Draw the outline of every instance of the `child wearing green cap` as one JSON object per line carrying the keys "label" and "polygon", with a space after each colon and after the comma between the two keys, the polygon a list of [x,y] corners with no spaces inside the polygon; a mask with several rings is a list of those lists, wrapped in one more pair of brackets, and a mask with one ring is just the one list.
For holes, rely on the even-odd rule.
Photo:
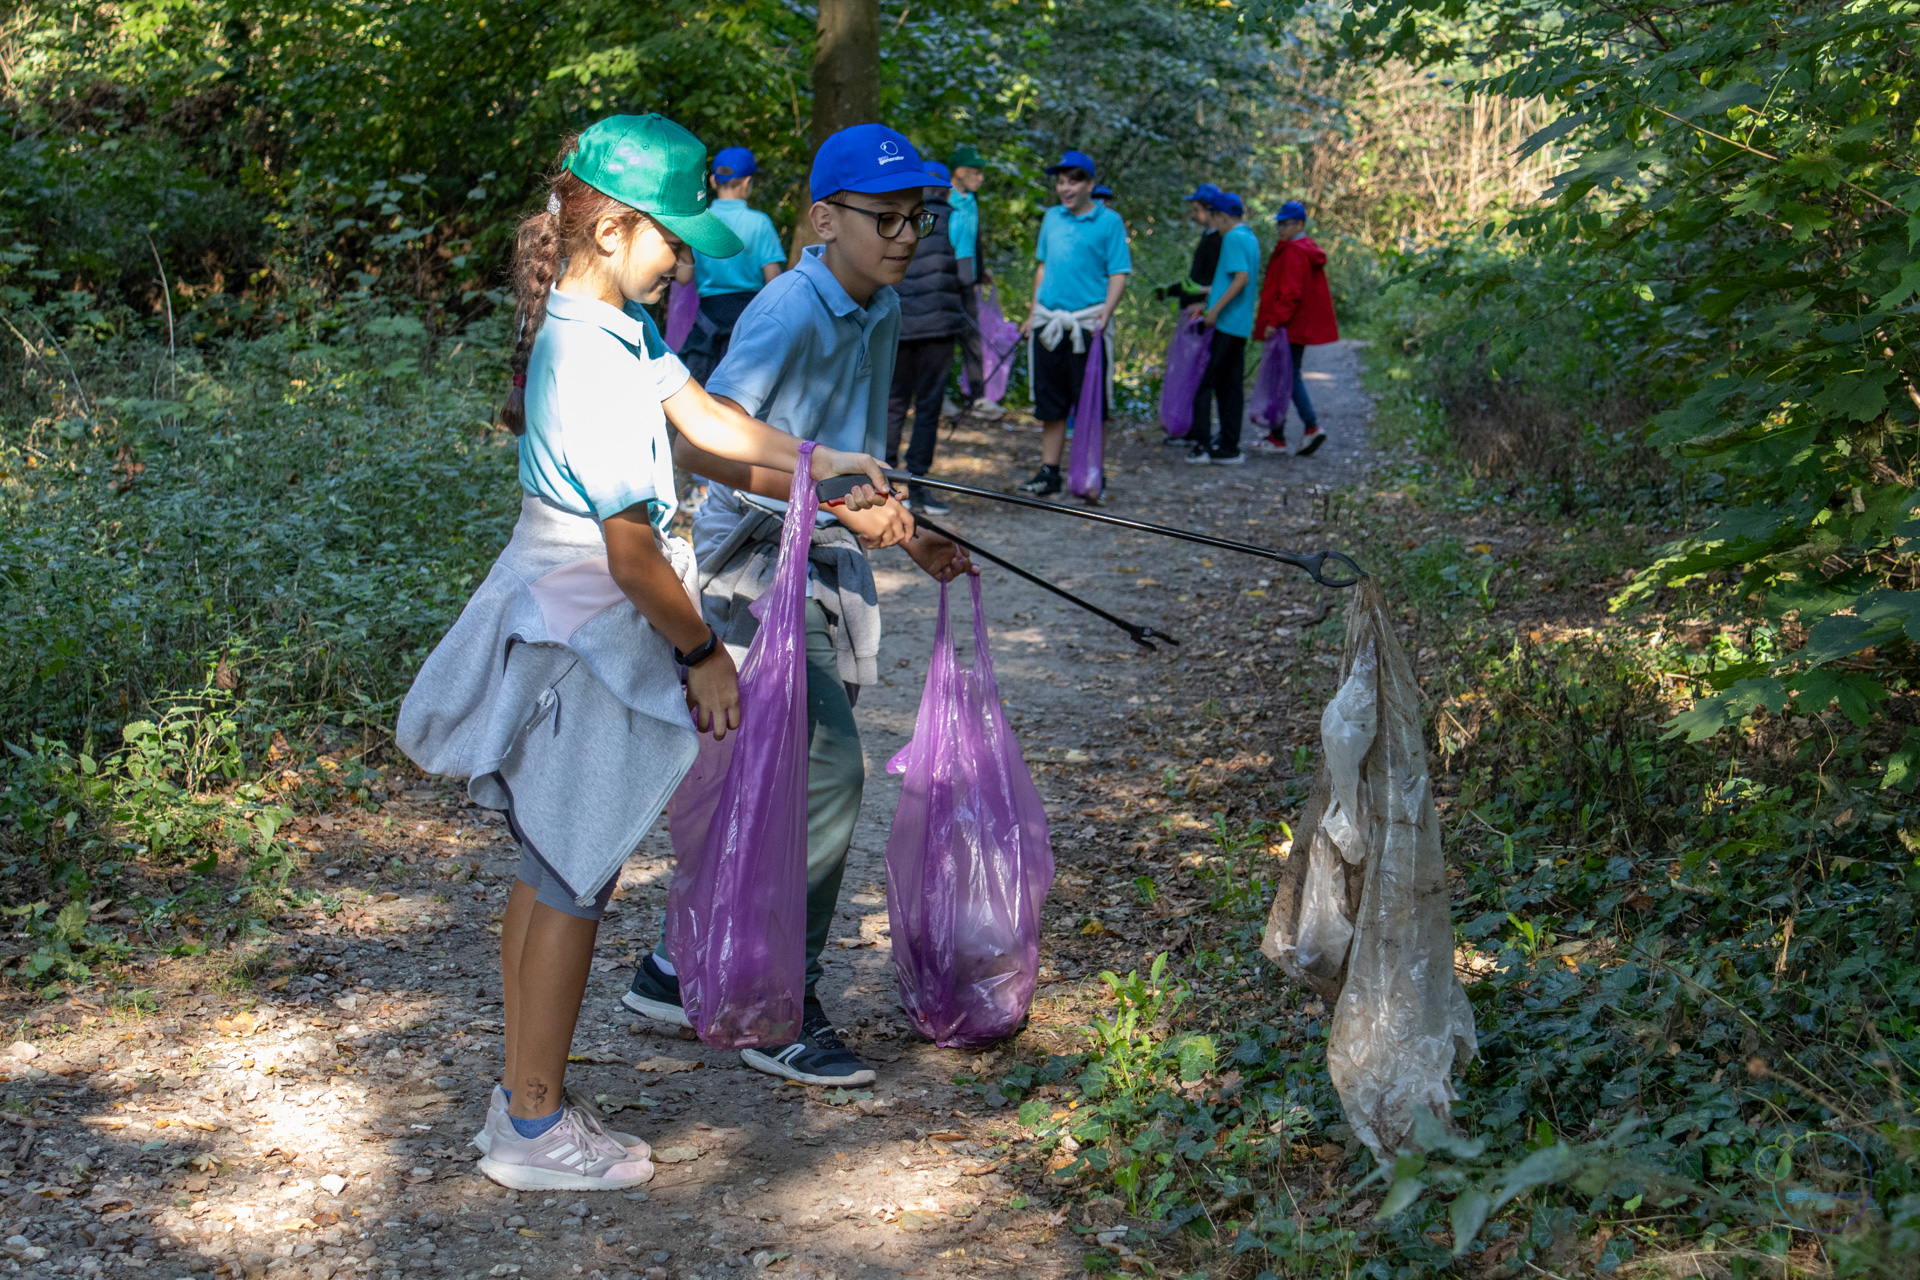
{"label": "child wearing green cap", "polygon": [[[764,487],[782,493],[801,455],[796,439],[709,397],[667,346],[639,304],[656,300],[692,248],[719,256],[739,251],[739,239],[706,209],[703,144],[664,116],[603,119],[566,148],[545,209],[519,227],[514,268],[519,328],[512,363],[515,385],[501,416],[518,437],[523,509],[508,547],[419,673],[402,706],[396,741],[424,770],[466,778],[474,801],[504,812],[523,855],[501,928],[506,1070],[476,1143],[485,1175],[519,1191],[623,1190],[652,1177],[647,1144],[603,1127],[594,1108],[565,1089],[566,1063],[601,917],[624,862],[693,762],[699,731],[722,737],[740,723],[735,661],[702,616],[690,588],[692,549],[664,533],[676,509],[668,422],[705,455],[766,476]],[[820,447],[811,454],[812,475],[860,474],[885,485],[872,456]],[[888,501],[864,485],[849,505],[860,510]]]}
{"label": "child wearing green cap", "polygon": [[[843,129],[821,145],[811,172],[809,222],[816,236],[794,268],[769,283],[740,316],[728,353],[707,384],[712,395],[793,435],[850,451],[883,449],[902,313],[896,292],[933,220],[925,205],[925,188],[946,188],[903,135],[877,123]],[[877,588],[866,550],[899,544],[920,567],[942,582],[972,569],[964,552],[950,540],[918,532],[905,508],[891,502],[881,509],[821,512],[809,556],[813,590],[807,605],[808,773],[807,981],[800,1034],[790,1045],[743,1050],[742,1061],[758,1070],[805,1084],[851,1086],[872,1082],[876,1073],[841,1041],[816,991],[864,787],[865,761],[852,707],[861,687],[876,680],[880,619]],[[706,616],[727,644],[744,652],[759,627],[751,606],[765,590],[777,556],[783,504],[744,493],[747,468],[715,459],[682,463],[715,481],[692,526]],[[642,961],[622,1002],[633,1011],[670,1024],[688,1025],[673,959],[663,943]]]}

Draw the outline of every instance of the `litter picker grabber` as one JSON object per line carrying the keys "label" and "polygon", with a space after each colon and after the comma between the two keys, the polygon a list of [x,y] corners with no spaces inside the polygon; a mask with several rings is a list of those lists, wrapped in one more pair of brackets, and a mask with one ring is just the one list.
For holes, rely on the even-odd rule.
{"label": "litter picker grabber", "polygon": [[1086,601],[923,517],[915,516],[917,526],[937,535],[948,538],[971,553],[1051,592],[1125,631],[1134,642],[1150,650],[1158,651],[1152,640],[1160,640],[1178,647],[1180,641],[1149,626],[1130,623]]}
{"label": "litter picker grabber", "polygon": [[[1301,553],[1288,552],[1217,537],[1195,531],[1140,521],[1096,510],[1054,504],[1039,499],[931,478],[883,468],[881,473],[891,481],[966,495],[1144,532],[1281,562],[1301,569],[1321,585],[1334,588],[1350,588],[1368,575],[1350,556],[1329,550]],[[821,503],[835,505],[858,484],[865,482],[861,478],[843,476],[820,482]],[[1351,576],[1326,576],[1325,567],[1331,560],[1351,571]]]}

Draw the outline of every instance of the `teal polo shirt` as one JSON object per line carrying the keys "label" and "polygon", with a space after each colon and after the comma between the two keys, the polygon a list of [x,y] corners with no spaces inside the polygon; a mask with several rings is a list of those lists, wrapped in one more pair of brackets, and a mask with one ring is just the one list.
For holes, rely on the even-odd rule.
{"label": "teal polo shirt", "polygon": [[699,294],[704,297],[730,293],[757,293],[765,284],[763,266],[769,263],[785,264],[786,256],[771,218],[740,199],[715,199],[709,205],[710,211],[736,233],[743,245],[742,252],[726,258],[717,258],[695,251],[695,281]]}
{"label": "teal polo shirt", "polygon": [[1246,286],[1219,314],[1216,329],[1231,336],[1250,338],[1256,311],[1261,250],[1257,235],[1243,224],[1234,227],[1223,236],[1218,264],[1206,303],[1209,311],[1231,285],[1233,273],[1244,272],[1247,276]]}
{"label": "teal polo shirt", "polygon": [[978,238],[979,215],[976,194],[955,191],[948,197],[951,210],[948,227],[948,235],[955,258],[975,258]]}
{"label": "teal polo shirt", "polygon": [[1124,222],[1117,213],[1097,201],[1083,218],[1058,205],[1048,208],[1043,218],[1035,258],[1047,266],[1037,301],[1053,310],[1080,310],[1105,303],[1109,275],[1131,273],[1131,258]]}

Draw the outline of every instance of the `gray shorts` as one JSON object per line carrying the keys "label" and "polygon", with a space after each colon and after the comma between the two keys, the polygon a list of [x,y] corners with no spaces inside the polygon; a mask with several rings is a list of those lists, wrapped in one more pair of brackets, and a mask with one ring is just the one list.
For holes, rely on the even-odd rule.
{"label": "gray shorts", "polygon": [[558,878],[554,876],[534,854],[523,845],[516,879],[535,888],[537,902],[559,912],[578,918],[597,921],[602,918],[618,880],[617,873],[608,880],[590,906],[581,906]]}

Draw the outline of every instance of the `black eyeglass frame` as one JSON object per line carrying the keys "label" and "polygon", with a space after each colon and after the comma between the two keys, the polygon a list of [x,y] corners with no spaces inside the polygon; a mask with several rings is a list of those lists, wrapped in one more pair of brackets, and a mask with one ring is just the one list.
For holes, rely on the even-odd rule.
{"label": "black eyeglass frame", "polygon": [[[897,239],[908,225],[915,225],[918,238],[925,238],[937,225],[938,215],[934,211],[923,209],[919,214],[910,216],[891,210],[878,212],[832,200],[820,201],[838,208],[861,213],[875,219],[877,234],[883,239],[890,241]],[[885,221],[890,218],[901,219],[900,225],[890,234],[884,230]]]}

